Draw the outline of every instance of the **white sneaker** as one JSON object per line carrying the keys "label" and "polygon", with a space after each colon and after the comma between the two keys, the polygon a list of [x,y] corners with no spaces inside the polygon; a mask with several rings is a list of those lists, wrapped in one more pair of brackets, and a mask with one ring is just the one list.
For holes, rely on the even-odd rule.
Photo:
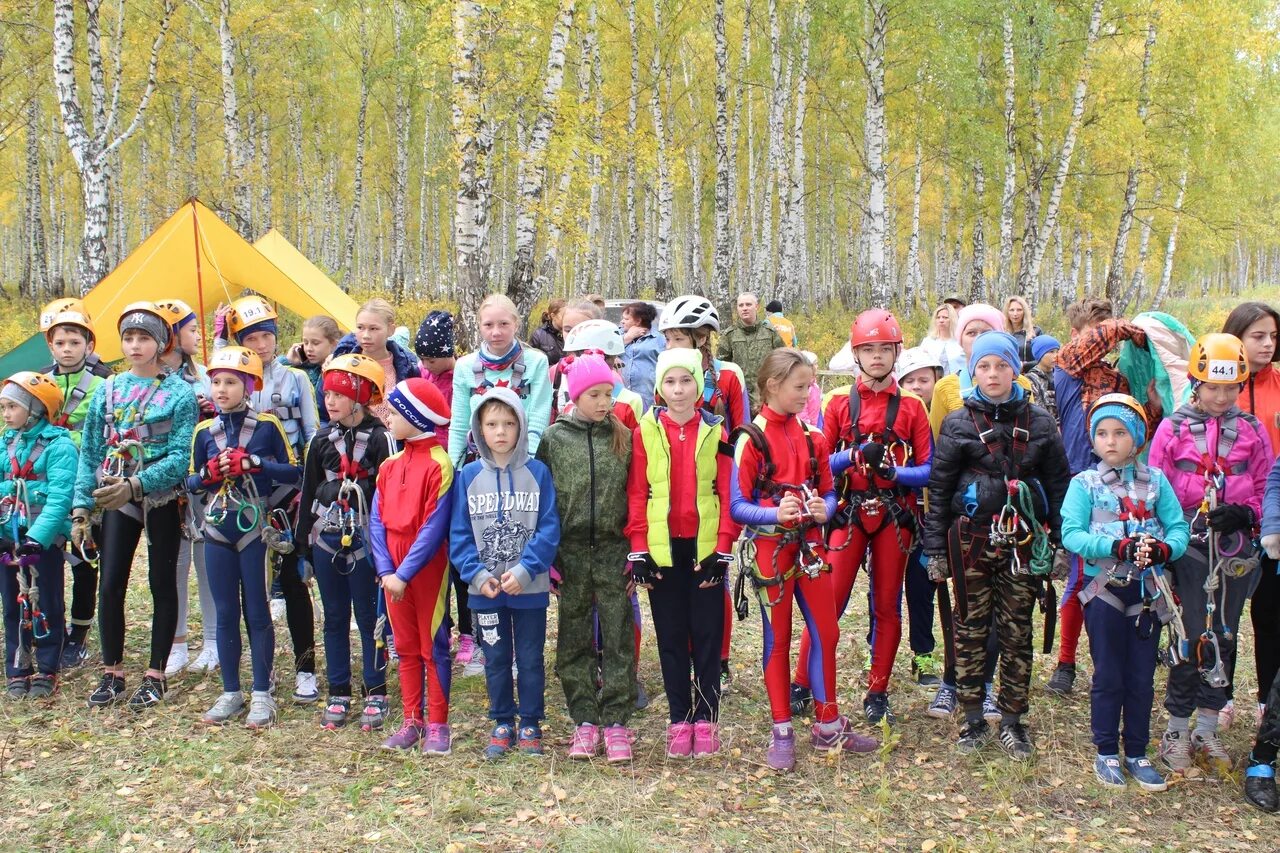
{"label": "white sneaker", "polygon": [[462,676],[467,677],[480,675],[484,673],[485,661],[485,656],[483,650],[477,645],[471,657],[463,667],[461,673]]}
{"label": "white sneaker", "polygon": [[279,599],[273,598],[270,603],[270,608],[271,618],[273,622],[278,622],[285,617],[286,609],[286,604],[284,599]]}
{"label": "white sneaker", "polygon": [[170,678],[181,672],[188,667],[190,661],[188,644],[184,642],[173,644],[165,667],[164,674],[166,678]]}
{"label": "white sneaker", "polygon": [[190,670],[200,673],[207,673],[215,671],[219,666],[219,659],[216,647],[210,644],[206,644],[189,668]]}
{"label": "white sneaker", "polygon": [[319,700],[319,695],[316,675],[312,673],[298,672],[296,676],[296,684],[293,696],[295,702],[299,704],[311,704]]}

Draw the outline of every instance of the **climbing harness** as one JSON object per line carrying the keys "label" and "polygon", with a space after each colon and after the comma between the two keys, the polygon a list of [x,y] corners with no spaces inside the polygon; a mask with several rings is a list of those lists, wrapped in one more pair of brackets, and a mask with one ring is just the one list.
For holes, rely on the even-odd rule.
{"label": "climbing harness", "polygon": [[[876,472],[865,458],[863,448],[869,442],[882,445],[884,460],[892,460],[893,464],[909,464],[914,457],[913,448],[897,434],[894,427],[901,403],[900,393],[893,393],[887,401],[883,428],[869,433],[862,433],[858,426],[861,398],[855,386],[848,393],[848,413],[850,428],[837,444],[836,451],[850,451],[851,465],[842,477],[838,489],[838,507],[827,534],[837,529],[856,526],[869,541],[892,523],[900,549],[910,551],[909,543],[904,537],[904,529],[909,536],[918,527],[915,515],[903,502],[909,491],[896,484],[886,487],[876,485]],[[836,553],[850,546],[854,538],[849,535],[841,546],[829,546],[828,553]],[[852,488],[853,473],[860,475],[867,484],[863,489]],[[878,519],[873,529],[866,529],[863,518]]]}
{"label": "climbing harness", "polygon": [[[369,552],[365,534],[369,518],[368,500],[361,482],[368,479],[370,472],[362,465],[374,430],[343,431],[335,427],[327,436],[339,455],[339,471],[325,470],[326,481],[338,481],[336,498],[326,506],[313,500],[312,510],[317,519],[310,536],[312,546],[333,555],[335,570],[342,575],[351,575],[359,561],[366,558]],[[331,544],[325,534],[331,537],[336,534],[339,542],[336,546]],[[351,448],[348,454],[347,435],[351,435]]]}
{"label": "climbing harness", "polygon": [[[1018,477],[1020,461],[1030,440],[1028,407],[1024,407],[1019,413],[1011,432],[1010,453],[1005,453],[1005,441],[997,436],[995,424],[985,412],[986,429],[981,426],[973,409],[968,410],[979,439],[1001,468],[1005,487],[1005,502],[998,512],[992,515],[987,539],[991,546],[1001,552],[1009,551],[1010,570],[1016,575],[1048,576],[1052,569],[1053,551],[1048,524],[1037,519],[1035,511],[1035,496],[1031,482]],[[1028,562],[1024,563],[1021,554],[1030,546]]]}

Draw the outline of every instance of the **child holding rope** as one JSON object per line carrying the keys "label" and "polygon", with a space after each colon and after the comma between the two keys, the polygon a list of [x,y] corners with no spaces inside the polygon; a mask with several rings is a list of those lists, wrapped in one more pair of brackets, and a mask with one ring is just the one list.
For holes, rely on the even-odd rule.
{"label": "child holding rope", "polygon": [[1014,760],[1029,760],[1034,749],[1021,717],[1027,712],[1032,665],[1032,610],[1053,562],[1053,550],[1058,538],[1059,511],[1069,480],[1066,457],[1053,419],[1044,409],[1030,403],[1026,390],[1015,382],[1021,368],[1019,349],[1013,337],[1003,332],[987,332],[972,340],[967,374],[974,385],[962,408],[947,415],[935,446],[929,487],[929,510],[925,517],[922,536],[930,577],[939,584],[952,575],[955,593],[954,648],[958,697],[966,718],[956,745],[961,752],[974,752],[988,741],[990,733],[983,709],[985,675],[992,654],[987,643],[994,624],[999,646],[1000,688],[996,704],[1000,717],[999,742]]}
{"label": "child holding rope", "polygon": [[324,402],[331,419],[308,443],[295,539],[313,566],[323,608],[323,630],[329,696],[321,715],[321,726],[331,731],[347,724],[352,708],[350,622],[353,610],[362,646],[363,706],[360,718],[361,729],[367,732],[382,728],[388,709],[385,655],[376,645],[379,591],[368,535],[369,511],[380,467],[396,450],[395,442],[373,408],[383,403],[383,371],[378,363],[368,356],[352,353],[334,357],[325,369],[323,378]]}
{"label": "child holding rope", "polygon": [[187,489],[207,497],[199,502],[201,546],[214,606],[205,612],[206,621],[216,614],[218,655],[224,692],[200,720],[207,725],[223,725],[245,710],[239,668],[241,653],[240,615],[242,602],[250,644],[252,684],[246,728],[263,729],[275,723],[277,708],[270,687],[275,645],[269,609],[264,529],[270,524],[266,497],[279,484],[295,485],[301,473],[280,421],[272,414],[253,412],[248,400],[262,377],[262,361],[251,350],[235,346],[219,349],[209,363],[210,397],[219,414],[200,423],[195,431]]}
{"label": "child holding rope", "polygon": [[[93,323],[79,299],[64,298],[48,303],[40,313],[40,329],[44,334],[53,362],[41,371],[52,379],[62,393],[62,402],[57,410],[47,413],[50,423],[67,429],[74,444],[79,449],[83,424],[94,391],[113,370],[94,353],[96,338]],[[66,561],[72,572],[72,586],[67,635],[63,649],[60,669],[64,671],[80,666],[87,658],[86,639],[95,614],[98,574],[95,554],[93,562],[73,548],[68,551]],[[99,538],[102,531],[94,529],[94,537]]]}
{"label": "child holding rope", "polygon": [[829,579],[823,576],[828,570],[821,529],[835,511],[836,502],[826,437],[796,417],[806,404],[815,371],[798,349],[783,348],[772,351],[764,360],[757,379],[763,405],[755,421],[735,432],[736,446],[730,487],[732,520],[747,527],[742,550],[743,572],[748,573],[760,604],[764,628],[764,679],[774,723],[766,759],[771,768],[785,772],[795,769],[795,746],[790,699],[792,607],[797,602],[818,651],[809,658],[809,675],[816,719],[810,741],[817,750],[873,751],[878,743],[854,731],[850,720],[840,715],[836,697],[835,653],[839,631]]}
{"label": "child holding rope", "polygon": [[[591,759],[601,750],[601,724],[608,762],[630,762],[632,733],[627,727],[636,699],[636,663],[633,640],[634,620],[628,589],[627,543],[622,534],[627,515],[628,468],[631,456],[631,436],[613,414],[614,374],[600,355],[588,354],[577,356],[564,373],[574,407],[548,428],[536,457],[548,467],[555,483],[562,536],[555,563],[562,576],[559,593],[559,619],[556,667],[576,729],[569,753],[571,759]],[[598,693],[591,610],[594,603],[598,617],[603,659],[603,683]]]}
{"label": "child holding rope", "polygon": [[[1192,398],[1159,425],[1152,440],[1148,465],[1161,470],[1169,481],[1191,526],[1192,541],[1184,556],[1171,564],[1173,588],[1181,602],[1183,629],[1190,642],[1171,662],[1164,703],[1170,719],[1160,744],[1159,757],[1174,773],[1185,773],[1195,763],[1224,777],[1232,771],[1232,761],[1218,735],[1219,713],[1226,704],[1231,663],[1236,653],[1236,635],[1244,605],[1258,584],[1260,573],[1256,539],[1267,475],[1274,457],[1266,431],[1255,417],[1236,405],[1250,369],[1242,342],[1231,334],[1213,333],[1201,337],[1191,351],[1188,367]],[[1190,716],[1198,709],[1195,731],[1190,731]]]}
{"label": "child holding rope", "polygon": [[721,418],[697,406],[702,396],[703,369],[700,355],[692,349],[667,349],[658,355],[655,376],[657,403],[645,413],[633,433],[627,532],[632,552],[629,556],[636,585],[648,590],[669,712],[666,752],[669,758],[707,758],[719,752],[720,656],[724,617],[723,590],[737,532],[729,514],[728,496],[731,461],[718,450],[727,437]]}
{"label": "child holding rope", "polygon": [[[1137,458],[1146,443],[1148,426],[1143,406],[1127,394],[1109,394],[1099,398],[1090,409],[1088,423],[1099,465],[1074,476],[1062,505],[1062,539],[1064,548],[1083,559],[1086,586],[1080,594],[1094,668],[1090,699],[1093,740],[1097,750],[1093,771],[1101,784],[1113,788],[1125,788],[1125,771],[1146,791],[1164,791],[1168,785],[1147,756],[1160,627],[1178,616],[1165,566],[1183,555],[1189,540],[1189,530],[1176,496],[1166,477]],[[1119,754],[1121,716],[1124,720],[1123,765]]]}
{"label": "child holding rope", "polygon": [[[399,648],[399,672],[404,720],[401,729],[382,743],[384,749],[409,750],[420,740],[423,754],[441,756],[452,752],[448,713],[451,675],[449,653],[447,538],[450,519],[453,468],[436,433],[450,422],[451,410],[438,390],[427,379],[413,378],[397,383],[388,396],[390,437],[403,443],[404,450],[388,458],[381,466],[370,522],[370,539],[382,594],[386,597],[387,615]],[[426,686],[426,724],[424,729],[424,679]]]}
{"label": "child holding rope", "polygon": [[128,371],[106,379],[94,393],[84,427],[73,502],[71,534],[74,546],[85,551],[95,547],[91,531],[91,515],[101,510],[101,595],[99,622],[104,669],[103,679],[87,700],[91,708],[118,703],[125,691],[123,652],[125,629],[125,593],[139,537],[147,535],[148,578],[153,607],[149,664],[142,681],[128,703],[131,710],[142,711],[162,702],[166,689],[165,666],[177,626],[178,606],[176,566],[181,537],[181,518],[176,494],[189,467],[192,435],[199,411],[189,384],[178,375],[165,370],[160,357],[175,345],[169,322],[152,302],[138,302],[125,307],[117,326]]}
{"label": "child holding rope", "polygon": [[49,417],[63,407],[63,395],[56,383],[48,376],[24,370],[8,378],[0,391],[0,404],[5,430],[1,437],[10,463],[0,483],[0,590],[3,597],[7,694],[10,699],[45,699],[56,691],[65,632],[64,619],[63,558],[77,464],[77,451],[66,429],[50,424]]}

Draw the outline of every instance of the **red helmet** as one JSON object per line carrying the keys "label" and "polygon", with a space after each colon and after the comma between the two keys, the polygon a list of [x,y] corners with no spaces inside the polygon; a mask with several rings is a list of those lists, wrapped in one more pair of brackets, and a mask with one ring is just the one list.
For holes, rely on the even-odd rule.
{"label": "red helmet", "polygon": [[873,343],[887,343],[902,344],[903,338],[900,325],[891,312],[883,309],[870,309],[859,314],[852,325],[850,339],[851,347],[855,348],[862,345]]}

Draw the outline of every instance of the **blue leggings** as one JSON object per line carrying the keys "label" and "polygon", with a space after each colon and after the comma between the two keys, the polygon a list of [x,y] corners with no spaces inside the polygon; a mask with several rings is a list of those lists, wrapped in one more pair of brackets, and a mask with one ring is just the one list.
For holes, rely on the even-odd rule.
{"label": "blue leggings", "polygon": [[38,562],[33,566],[38,593],[38,605],[45,618],[42,623],[34,621],[31,629],[22,629],[18,599],[17,568],[9,566],[0,566],[0,592],[3,596],[6,662],[6,677],[23,677],[37,672],[44,675],[57,675],[63,643],[65,638],[63,553],[61,549],[48,548],[40,553]]}
{"label": "blue leggings", "polygon": [[[315,581],[319,589],[323,608],[323,635],[325,650],[326,675],[330,696],[352,696],[350,622],[353,610],[361,639],[363,682],[366,694],[382,695],[386,693],[385,656],[376,648],[374,635],[380,594],[374,567],[368,558],[353,562],[338,558],[318,545],[311,550]],[[341,541],[337,533],[320,534],[324,542],[335,549]]]}
{"label": "blue leggings", "polygon": [[236,692],[241,690],[239,666],[242,650],[240,626],[242,603],[245,623],[249,636],[253,691],[263,692],[270,689],[270,676],[274,658],[275,642],[269,607],[267,578],[268,566],[265,544],[256,535],[242,551],[206,538],[204,542],[206,572],[216,615],[216,644],[219,656],[224,692]]}

